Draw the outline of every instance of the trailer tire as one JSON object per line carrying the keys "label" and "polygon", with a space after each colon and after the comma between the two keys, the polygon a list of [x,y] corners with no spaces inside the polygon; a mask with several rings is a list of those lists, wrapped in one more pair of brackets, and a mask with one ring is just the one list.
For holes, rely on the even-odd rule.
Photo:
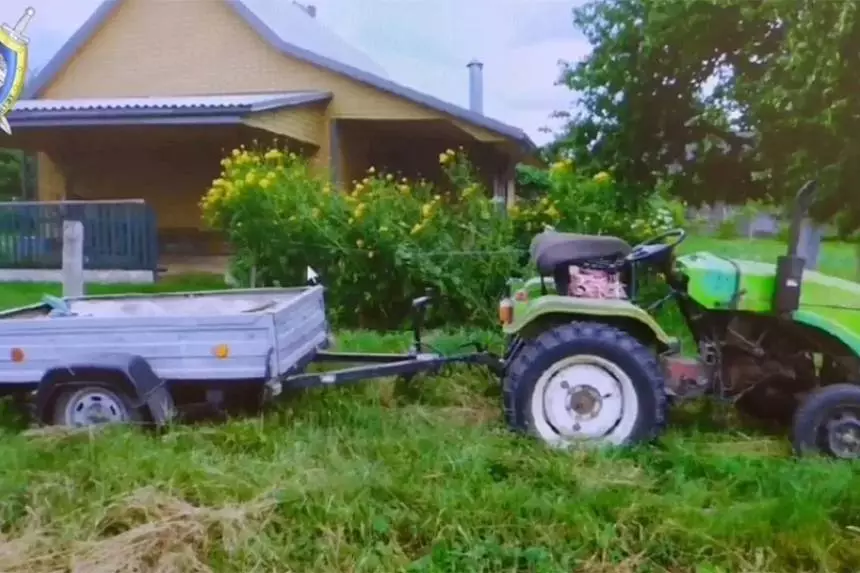
{"label": "trailer tire", "polygon": [[666,424],[668,404],[664,376],[653,352],[626,332],[605,324],[588,322],[575,322],[554,327],[526,343],[511,359],[503,384],[506,417],[509,427],[530,434],[553,446],[564,447],[579,443],[623,445],[652,440],[661,433]]}
{"label": "trailer tire", "polygon": [[139,423],[143,421],[139,410],[129,395],[121,390],[111,385],[94,382],[77,382],[57,389],[57,394],[51,409],[51,420],[53,425],[73,427],[82,427],[95,426],[112,423]]}

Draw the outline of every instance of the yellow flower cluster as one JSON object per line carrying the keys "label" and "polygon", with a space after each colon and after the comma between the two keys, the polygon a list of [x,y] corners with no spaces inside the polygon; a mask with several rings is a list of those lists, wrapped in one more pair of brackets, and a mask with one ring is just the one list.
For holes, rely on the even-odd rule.
{"label": "yellow flower cluster", "polygon": [[201,200],[200,205],[202,212],[206,215],[214,213],[224,202],[229,201],[236,195],[237,189],[232,182],[219,177],[213,181],[211,187]]}
{"label": "yellow flower cluster", "polygon": [[440,165],[446,166],[450,164],[455,160],[456,156],[456,152],[450,148],[445,151],[439,154],[439,161]]}
{"label": "yellow flower cluster", "polygon": [[236,200],[245,192],[250,192],[257,189],[267,190],[274,187],[279,178],[288,174],[285,165],[294,165],[301,159],[295,152],[285,152],[273,147],[265,152],[248,150],[244,145],[232,150],[229,155],[221,160],[221,172],[201,199],[200,204],[204,217],[210,224],[215,222],[219,212],[223,211],[225,206]]}
{"label": "yellow flower cluster", "polygon": [[534,225],[539,225],[543,223],[553,224],[558,222],[561,218],[561,214],[558,208],[557,200],[544,197],[535,203],[524,207],[515,204],[508,207],[508,212],[512,219],[524,222],[530,227]]}
{"label": "yellow flower cluster", "polygon": [[[264,155],[264,159],[268,161],[276,161],[283,158],[283,153],[276,149],[271,149]],[[291,159],[295,159],[294,154],[291,154]]]}
{"label": "yellow flower cluster", "polygon": [[[408,237],[429,241],[465,232],[455,222],[462,219],[474,224],[476,218],[489,219],[493,216],[492,202],[483,194],[483,187],[476,182],[463,151],[448,149],[440,157],[444,172],[457,173],[456,177],[450,177],[444,190],[434,191],[434,185],[423,179],[411,180],[372,166],[353,182],[347,192],[341,193],[315,175],[303,158],[279,149],[247,149],[239,147],[222,160],[220,177],[215,180],[201,202],[207,220],[214,228],[235,230],[245,237],[266,232],[267,225],[284,229],[284,233],[301,237],[319,234],[328,237],[340,236],[348,241],[339,242],[361,252],[365,260],[383,257]],[[271,221],[261,222],[259,231],[243,217],[248,213],[259,213],[261,208],[271,213]]]}
{"label": "yellow flower cluster", "polygon": [[480,185],[476,183],[472,183],[466,186],[461,195],[462,197],[467,199],[479,194],[482,189]]}
{"label": "yellow flower cluster", "polygon": [[442,202],[442,196],[438,194],[435,194],[432,199],[421,206],[421,221],[413,226],[410,232],[411,235],[416,235],[425,229],[439,210],[439,208]]}
{"label": "yellow flower cluster", "polygon": [[608,172],[602,171],[598,173],[593,177],[594,181],[600,184],[604,184],[612,181],[612,177]]}
{"label": "yellow flower cluster", "polygon": [[357,197],[361,195],[366,191],[370,191],[373,182],[370,177],[366,177],[359,181],[353,181],[353,188],[350,194],[353,197]]}
{"label": "yellow flower cluster", "polygon": [[550,171],[551,175],[555,175],[573,173],[574,169],[574,162],[570,159],[564,159],[553,163],[550,167]]}
{"label": "yellow flower cluster", "polygon": [[352,213],[351,222],[361,221],[367,211],[367,203],[360,202],[362,203],[358,203]]}

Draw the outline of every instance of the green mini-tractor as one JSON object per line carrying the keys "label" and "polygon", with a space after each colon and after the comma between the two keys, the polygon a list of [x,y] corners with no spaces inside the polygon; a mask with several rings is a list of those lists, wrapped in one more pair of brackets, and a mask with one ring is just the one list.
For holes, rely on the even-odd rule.
{"label": "green mini-tractor", "polygon": [[[530,255],[541,276],[515,284],[500,306],[500,318],[509,341],[505,358],[504,395],[508,423],[558,447],[582,442],[624,445],[653,439],[663,431],[669,406],[681,399],[706,395],[733,402],[746,414],[789,424],[797,454],[817,453],[840,458],[860,458],[860,285],[803,268],[806,261],[797,254],[801,226],[815,194],[816,184],[811,181],[798,192],[793,209],[788,250],[775,264],[729,259],[707,251],[677,256],[674,251],[687,235],[679,228],[634,247],[615,237],[579,235],[546,231],[533,240]],[[662,274],[671,292],[664,300],[675,300],[699,349],[696,360],[683,359],[678,341],[666,333],[646,310],[635,304],[638,279],[648,270]]]}

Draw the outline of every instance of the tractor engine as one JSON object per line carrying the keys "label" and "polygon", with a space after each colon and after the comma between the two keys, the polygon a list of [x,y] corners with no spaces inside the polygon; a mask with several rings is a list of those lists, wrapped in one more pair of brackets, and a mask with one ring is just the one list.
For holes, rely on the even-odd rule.
{"label": "tractor engine", "polygon": [[574,297],[604,299],[626,299],[627,297],[625,289],[618,272],[611,268],[589,268],[573,265],[569,269],[568,294]]}
{"label": "tractor engine", "polygon": [[799,401],[799,396],[819,385],[819,377],[814,359],[815,347],[810,347],[809,342],[799,340],[791,336],[791,332],[769,328],[766,322],[738,317],[729,323],[722,351],[722,363],[723,369],[721,393],[726,397],[734,399],[739,410],[760,419],[766,419],[788,423]]}

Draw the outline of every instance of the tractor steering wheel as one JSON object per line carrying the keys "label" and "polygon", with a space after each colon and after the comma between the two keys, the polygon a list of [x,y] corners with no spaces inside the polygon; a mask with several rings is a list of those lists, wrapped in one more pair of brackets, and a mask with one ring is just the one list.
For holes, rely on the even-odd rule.
{"label": "tractor steering wheel", "polygon": [[657,236],[651,238],[635,246],[627,256],[625,260],[631,263],[635,263],[653,260],[659,260],[669,253],[682,242],[684,241],[687,235],[686,231],[680,228],[676,228],[665,232]]}

